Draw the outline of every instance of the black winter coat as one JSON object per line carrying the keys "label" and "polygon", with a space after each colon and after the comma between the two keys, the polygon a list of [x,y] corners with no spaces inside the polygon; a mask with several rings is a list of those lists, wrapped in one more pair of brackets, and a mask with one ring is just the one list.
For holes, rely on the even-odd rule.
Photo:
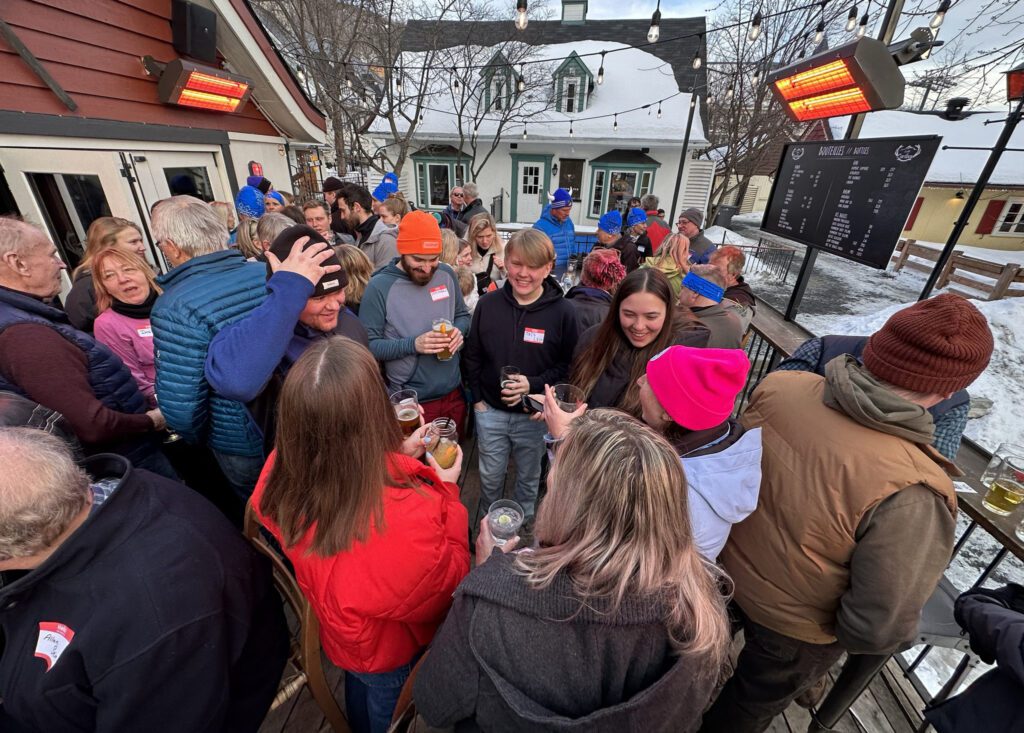
{"label": "black winter coat", "polygon": [[573,287],[565,294],[565,298],[572,304],[576,311],[579,334],[583,333],[593,326],[601,323],[608,313],[612,299],[611,294],[601,289],[580,285]]}
{"label": "black winter coat", "polygon": [[113,492],[43,564],[0,589],[0,628],[5,644],[0,662],[0,729],[6,733],[73,731],[116,733],[126,731],[212,733],[256,732],[274,697],[288,651],[288,635],[280,599],[272,585],[269,565],[206,499],[182,485],[134,468],[120,456],[104,454],[87,459],[84,467],[94,480],[105,478],[120,480]]}
{"label": "black winter coat", "polygon": [[969,635],[971,647],[987,664],[997,663],[997,668],[983,675],[962,693],[928,709],[924,715],[939,733],[958,733],[964,731],[988,731],[1004,733],[1024,733],[1024,619],[1024,587],[1015,583],[996,590],[979,589],[962,594],[955,604],[955,619]]}

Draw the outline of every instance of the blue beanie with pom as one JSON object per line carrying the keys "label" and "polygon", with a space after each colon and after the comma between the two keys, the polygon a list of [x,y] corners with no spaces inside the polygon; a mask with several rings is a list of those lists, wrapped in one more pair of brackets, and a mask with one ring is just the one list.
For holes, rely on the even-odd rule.
{"label": "blue beanie with pom", "polygon": [[241,188],[235,200],[235,208],[239,216],[251,218],[258,218],[265,213],[265,209],[264,194],[258,189],[248,185]]}

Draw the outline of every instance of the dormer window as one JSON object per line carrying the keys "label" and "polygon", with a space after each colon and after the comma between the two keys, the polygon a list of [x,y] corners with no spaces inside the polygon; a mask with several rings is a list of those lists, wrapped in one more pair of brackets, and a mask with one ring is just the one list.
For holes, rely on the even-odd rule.
{"label": "dormer window", "polygon": [[579,90],[579,79],[574,77],[565,79],[565,84],[564,101],[565,99],[564,112],[570,114],[579,111],[579,102],[578,98]]}
{"label": "dormer window", "polygon": [[498,53],[491,60],[480,72],[485,81],[482,105],[485,110],[499,112],[511,109],[516,89],[513,80],[512,68],[503,54]]}
{"label": "dormer window", "polygon": [[590,103],[590,97],[593,86],[592,74],[577,54],[573,51],[558,68],[554,74],[556,101],[556,106],[559,111],[568,114],[574,114],[586,110]]}

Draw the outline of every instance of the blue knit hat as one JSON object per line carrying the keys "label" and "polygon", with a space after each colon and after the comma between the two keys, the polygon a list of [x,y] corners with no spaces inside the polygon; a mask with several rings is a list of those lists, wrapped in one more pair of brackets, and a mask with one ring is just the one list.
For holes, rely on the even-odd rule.
{"label": "blue knit hat", "polygon": [[266,194],[266,197],[274,198],[276,200],[283,206],[287,205],[286,201],[280,192],[272,190]]}
{"label": "blue knit hat", "polygon": [[598,224],[599,229],[608,233],[615,234],[620,234],[622,227],[622,218],[620,213],[617,209],[613,209],[600,217]]}
{"label": "blue knit hat", "polygon": [[573,200],[570,191],[559,187],[551,196],[551,201],[550,208],[555,209],[571,207],[573,203]]}
{"label": "blue knit hat", "polygon": [[243,216],[251,218],[258,218],[265,213],[265,209],[264,194],[258,189],[248,185],[241,188],[235,200],[235,208],[239,216]]}
{"label": "blue knit hat", "polygon": [[384,174],[382,181],[372,192],[372,197],[378,201],[385,201],[389,196],[398,192],[398,176],[393,172],[388,172]]}
{"label": "blue knit hat", "polygon": [[704,297],[720,303],[724,296],[724,291],[722,287],[692,272],[688,272],[682,282],[682,286]]}
{"label": "blue knit hat", "polygon": [[646,223],[647,219],[647,213],[641,208],[635,207],[631,209],[630,208],[627,219],[627,226],[631,227],[637,224]]}

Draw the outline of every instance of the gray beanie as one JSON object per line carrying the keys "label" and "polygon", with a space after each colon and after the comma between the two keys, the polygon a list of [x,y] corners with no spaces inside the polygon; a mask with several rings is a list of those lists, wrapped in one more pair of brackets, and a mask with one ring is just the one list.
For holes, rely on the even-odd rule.
{"label": "gray beanie", "polygon": [[681,212],[680,217],[685,218],[696,225],[699,229],[703,228],[704,215],[702,211],[696,208],[692,207],[686,209]]}

